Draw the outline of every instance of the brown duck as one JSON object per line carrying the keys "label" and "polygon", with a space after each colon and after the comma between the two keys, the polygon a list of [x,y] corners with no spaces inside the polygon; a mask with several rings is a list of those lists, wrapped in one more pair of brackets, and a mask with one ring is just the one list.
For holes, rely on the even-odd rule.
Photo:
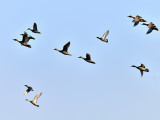
{"label": "brown duck", "polygon": [[85,58],[81,56],[77,58],[82,58],[83,59],[87,62],[94,64],[95,64],[95,62],[91,60],[91,58],[90,54],[86,53],[86,58]]}
{"label": "brown duck", "polygon": [[145,68],[145,65],[143,64],[140,65],[142,66],[137,66],[133,65],[130,67],[135,67],[140,70],[141,74],[141,78],[143,75],[143,71],[148,72],[149,72],[149,69]]}
{"label": "brown duck", "polygon": [[141,25],[145,25],[148,26],[149,29],[148,30],[146,34],[148,34],[152,32],[154,30],[158,30],[156,31],[160,30],[151,22],[148,24],[144,23]]}
{"label": "brown duck", "polygon": [[24,32],[23,36],[22,41],[16,40],[18,39],[12,39],[18,42],[22,45],[26,47],[31,48],[31,45],[28,44],[29,40],[33,38],[29,38],[26,32]]}
{"label": "brown duck", "polygon": [[56,47],[54,50],[58,51],[63,54],[66,55],[72,56],[72,54],[68,53],[68,49],[70,45],[70,42],[68,42],[68,43],[64,45],[62,50],[58,50]]}
{"label": "brown duck", "polygon": [[35,22],[33,25],[33,29],[29,28],[26,30],[29,30],[33,32],[34,33],[39,33],[40,35],[40,33],[37,28],[37,24]]}
{"label": "brown duck", "polygon": [[145,20],[140,16],[138,15],[135,17],[131,16],[127,16],[134,19],[133,20],[132,22],[134,22],[134,26],[136,26],[140,23],[138,22],[148,22]]}

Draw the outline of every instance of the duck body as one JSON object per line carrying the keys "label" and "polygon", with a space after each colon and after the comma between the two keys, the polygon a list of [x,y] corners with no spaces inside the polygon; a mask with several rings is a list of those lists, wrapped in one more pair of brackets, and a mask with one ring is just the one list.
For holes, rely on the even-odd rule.
{"label": "duck body", "polygon": [[28,101],[35,106],[39,107],[39,105],[35,102],[32,100],[33,101],[26,99],[26,101]]}
{"label": "duck body", "polygon": [[39,105],[33,101],[30,101],[32,104],[38,107],[39,107]]}
{"label": "duck body", "polygon": [[105,39],[101,37],[96,37],[99,39],[104,42],[108,43],[108,39]]}

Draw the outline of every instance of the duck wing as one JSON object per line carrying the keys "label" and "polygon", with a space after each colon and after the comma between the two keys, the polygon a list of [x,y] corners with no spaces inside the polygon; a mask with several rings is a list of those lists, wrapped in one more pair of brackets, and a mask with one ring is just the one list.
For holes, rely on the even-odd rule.
{"label": "duck wing", "polygon": [[25,95],[29,93],[32,89],[33,88],[27,85],[23,85],[27,87],[27,89],[24,94]]}
{"label": "duck wing", "polygon": [[25,92],[24,95],[28,94],[28,93],[32,90],[28,88]]}
{"label": "duck wing", "polygon": [[70,42],[68,42],[68,43],[64,45],[63,50],[64,51],[66,51],[67,52],[70,45]]}
{"label": "duck wing", "polygon": [[143,71],[141,70],[140,69],[141,77],[143,76]]}
{"label": "duck wing", "polygon": [[33,102],[37,103],[38,98],[42,95],[42,92],[41,92],[37,94],[34,98]]}
{"label": "duck wing", "polygon": [[27,44],[23,45],[26,46],[26,47],[31,48],[31,45]]}
{"label": "duck wing", "polygon": [[103,35],[102,37],[104,40],[109,33],[109,30],[107,30]]}
{"label": "duck wing", "polygon": [[37,25],[38,24],[34,23],[33,28],[34,31],[37,31]]}
{"label": "duck wing", "polygon": [[153,30],[153,28],[149,28],[146,34],[148,34],[152,32]]}
{"label": "duck wing", "polygon": [[135,21],[134,26],[136,26],[140,23],[138,22],[136,22]]}
{"label": "duck wing", "polygon": [[30,38],[26,36],[24,39],[24,43],[28,43],[29,39]]}
{"label": "duck wing", "polygon": [[25,31],[23,35],[22,42],[25,43],[26,41],[26,37],[27,39],[28,35]]}
{"label": "duck wing", "polygon": [[87,53],[86,55],[86,59],[89,60],[91,60],[91,58],[90,54]]}
{"label": "duck wing", "polygon": [[141,64],[141,67],[145,68],[145,65],[143,64]]}
{"label": "duck wing", "polygon": [[155,26],[154,25],[153,29],[158,31],[159,29]]}

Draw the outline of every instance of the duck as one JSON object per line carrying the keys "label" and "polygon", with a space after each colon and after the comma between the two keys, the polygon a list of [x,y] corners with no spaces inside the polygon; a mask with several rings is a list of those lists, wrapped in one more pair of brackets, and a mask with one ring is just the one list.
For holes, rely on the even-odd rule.
{"label": "duck", "polygon": [[40,106],[37,104],[38,97],[39,98],[42,94],[42,92],[39,93],[35,96],[33,100],[26,99],[26,101],[28,101],[34,105],[38,107]]}
{"label": "duck", "polygon": [[149,69],[145,68],[145,65],[143,64],[140,65],[142,66],[137,66],[133,65],[130,67],[135,67],[140,70],[141,74],[141,78],[143,75],[144,70],[145,72],[149,72]]}
{"label": "duck", "polygon": [[134,19],[133,20],[132,22],[134,22],[134,26],[136,26],[140,23],[138,22],[148,22],[142,18],[142,17],[138,15],[135,17],[134,17],[130,15],[131,16],[127,16]]}
{"label": "duck", "polygon": [[34,33],[39,33],[40,35],[40,33],[37,28],[37,24],[35,22],[33,25],[33,29],[29,28],[26,30],[29,30],[33,32]]}
{"label": "duck", "polygon": [[148,30],[146,34],[148,34],[152,32],[154,30],[159,31],[159,30],[155,25],[155,23],[154,25],[151,21],[149,24],[144,23],[141,25],[145,25],[148,26],[149,29]]}
{"label": "duck", "polygon": [[30,39],[30,37],[29,39],[27,33],[24,33],[23,36],[22,41],[20,41],[17,39],[13,39],[13,40],[18,42],[22,45],[26,47],[31,48],[31,45],[27,44]]}
{"label": "duck", "polygon": [[27,85],[23,85],[27,87],[27,89],[24,94],[25,95],[29,93],[30,91],[34,91],[35,90],[31,87]]}
{"label": "duck", "polygon": [[82,57],[83,56],[77,57],[83,59],[87,62],[94,64],[95,64],[95,62],[91,60],[91,58],[90,54],[86,53],[86,58]]}
{"label": "duck", "polygon": [[53,49],[54,50],[58,51],[63,54],[66,55],[72,56],[72,54],[68,53],[68,49],[70,45],[70,41],[64,45],[62,50],[58,50],[57,48]]}
{"label": "duck", "polygon": [[106,39],[107,35],[109,34],[109,30],[107,30],[103,35],[102,37],[95,37],[97,38],[104,42],[108,43],[108,39]]}

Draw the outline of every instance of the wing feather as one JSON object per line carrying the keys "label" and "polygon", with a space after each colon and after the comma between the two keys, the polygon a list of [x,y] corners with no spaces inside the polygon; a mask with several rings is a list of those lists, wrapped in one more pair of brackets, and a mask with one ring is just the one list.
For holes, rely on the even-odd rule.
{"label": "wing feather", "polygon": [[108,30],[103,34],[102,38],[104,38],[104,40],[109,33],[109,30]]}
{"label": "wing feather", "polygon": [[143,76],[143,71],[141,70],[140,69],[141,77]]}
{"label": "wing feather", "polygon": [[37,25],[38,24],[34,23],[33,28],[34,31],[37,31]]}
{"label": "wing feather", "polygon": [[87,53],[86,55],[86,59],[89,60],[91,60],[91,58],[90,54]]}
{"label": "wing feather", "polygon": [[38,99],[42,94],[42,92],[39,93],[35,96],[33,101],[34,101],[36,104]]}
{"label": "wing feather", "polygon": [[64,51],[66,51],[67,52],[70,45],[70,42],[68,42],[68,43],[64,45],[63,50]]}

